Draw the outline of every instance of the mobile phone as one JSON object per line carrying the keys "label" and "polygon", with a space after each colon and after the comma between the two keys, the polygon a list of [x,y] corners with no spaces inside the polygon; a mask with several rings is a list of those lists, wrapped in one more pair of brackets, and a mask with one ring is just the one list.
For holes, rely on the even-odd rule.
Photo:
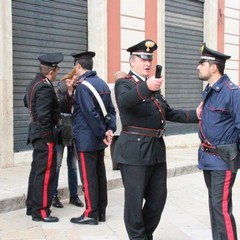
{"label": "mobile phone", "polygon": [[156,65],[155,78],[160,78],[161,77],[162,67],[161,65]]}

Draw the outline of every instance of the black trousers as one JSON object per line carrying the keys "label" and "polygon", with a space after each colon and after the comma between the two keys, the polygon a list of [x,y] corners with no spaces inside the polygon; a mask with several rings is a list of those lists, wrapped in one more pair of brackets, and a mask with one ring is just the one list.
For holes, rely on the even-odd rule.
{"label": "black trousers", "polygon": [[82,183],[86,206],[84,214],[85,217],[98,218],[100,214],[105,214],[107,205],[107,183],[105,166],[104,159],[104,150],[105,149],[93,152],[80,152],[79,154],[80,164],[79,162],[80,175]]}
{"label": "black trousers", "polygon": [[125,192],[124,218],[125,224],[128,234],[130,240],[152,240],[154,231],[158,225],[163,210],[165,205],[167,195],[167,191],[166,180],[167,174],[166,163],[159,164],[148,166],[136,166],[130,165],[120,164],[120,169],[123,181]]}
{"label": "black trousers", "polygon": [[26,200],[27,212],[32,214],[33,217],[43,218],[50,215],[50,208],[52,200],[53,188],[56,171],[56,152],[54,143],[51,143],[48,145],[41,140],[43,139],[37,139],[32,144],[34,149],[33,152],[33,159],[32,161],[28,184],[27,198]]}
{"label": "black trousers", "polygon": [[236,225],[234,217],[232,213],[232,188],[236,177],[236,173],[232,173],[231,171],[208,171],[204,170],[203,172],[206,185],[208,190],[209,200],[209,207],[211,223],[212,235],[213,240],[237,240],[237,236]]}

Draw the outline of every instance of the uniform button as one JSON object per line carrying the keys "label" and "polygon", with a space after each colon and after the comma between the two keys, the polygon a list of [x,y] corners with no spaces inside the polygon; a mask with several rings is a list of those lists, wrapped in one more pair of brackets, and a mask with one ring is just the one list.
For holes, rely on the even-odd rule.
{"label": "uniform button", "polygon": [[216,89],[219,89],[219,87],[216,87]]}
{"label": "uniform button", "polygon": [[139,141],[142,139],[138,138],[138,142]]}

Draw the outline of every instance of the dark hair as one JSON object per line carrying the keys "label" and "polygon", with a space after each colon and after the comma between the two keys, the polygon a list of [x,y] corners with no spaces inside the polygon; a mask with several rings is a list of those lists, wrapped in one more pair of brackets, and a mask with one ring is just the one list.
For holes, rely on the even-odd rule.
{"label": "dark hair", "polygon": [[93,68],[93,59],[91,58],[80,58],[78,59],[77,60],[77,61],[81,66],[83,69],[92,70]]}
{"label": "dark hair", "polygon": [[225,74],[224,73],[225,65],[224,63],[221,63],[213,61],[209,61],[209,63],[210,65],[215,64],[216,64],[218,70],[221,75]]}
{"label": "dark hair", "polygon": [[51,70],[54,71],[55,71],[57,67],[56,66],[52,67],[54,66],[49,66],[41,64],[40,64],[39,68],[41,73],[44,75],[47,75]]}
{"label": "dark hair", "polygon": [[216,63],[216,65],[220,74],[223,75],[224,74],[225,64],[221,63]]}

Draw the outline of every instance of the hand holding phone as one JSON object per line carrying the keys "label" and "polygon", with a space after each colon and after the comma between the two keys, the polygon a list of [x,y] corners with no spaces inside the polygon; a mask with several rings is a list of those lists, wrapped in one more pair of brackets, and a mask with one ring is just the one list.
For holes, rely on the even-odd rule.
{"label": "hand holding phone", "polygon": [[160,78],[161,77],[162,67],[161,65],[156,65],[155,78]]}
{"label": "hand holding phone", "polygon": [[157,65],[156,68],[155,76],[152,76],[148,78],[147,83],[148,89],[151,91],[159,91],[163,81],[163,77],[162,79],[161,76],[162,66],[161,65]]}

